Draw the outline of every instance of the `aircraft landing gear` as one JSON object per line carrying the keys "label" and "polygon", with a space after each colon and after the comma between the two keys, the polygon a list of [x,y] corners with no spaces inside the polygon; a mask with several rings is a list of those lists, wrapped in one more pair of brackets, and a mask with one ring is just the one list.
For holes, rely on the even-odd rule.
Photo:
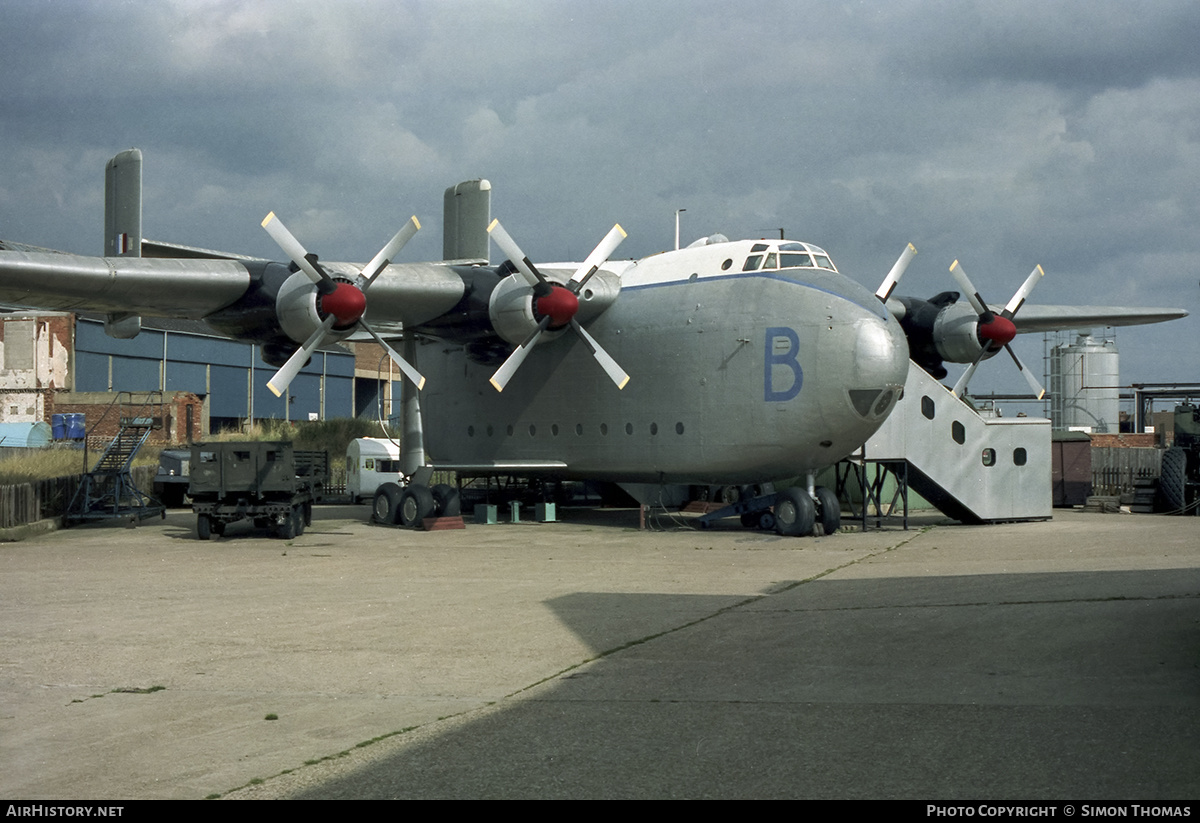
{"label": "aircraft landing gear", "polygon": [[[759,487],[743,487],[743,497],[736,502],[698,518],[697,523],[700,528],[710,528],[717,520],[738,515],[743,527],[772,531],[784,536],[813,536],[816,526],[819,522],[825,535],[834,534],[841,526],[840,502],[834,492],[826,487],[815,487],[811,493],[803,487],[793,487],[775,493],[769,486]],[[752,488],[758,488],[758,496],[753,496]]]}
{"label": "aircraft landing gear", "polygon": [[816,501],[817,517],[822,526],[823,534],[831,535],[837,532],[841,524],[841,509],[840,502],[834,492],[828,488],[817,486],[814,492]]}
{"label": "aircraft landing gear", "polygon": [[816,512],[816,505],[806,490],[793,487],[784,490],[778,494],[774,508],[776,532],[783,536],[809,536],[813,534]]}

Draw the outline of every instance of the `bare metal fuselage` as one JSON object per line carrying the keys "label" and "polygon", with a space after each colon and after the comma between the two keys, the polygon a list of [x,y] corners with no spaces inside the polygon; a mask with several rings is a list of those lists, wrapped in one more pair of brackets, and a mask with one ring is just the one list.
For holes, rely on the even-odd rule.
{"label": "bare metal fuselage", "polygon": [[560,477],[660,483],[751,483],[788,477],[830,465],[858,448],[880,425],[898,398],[908,370],[908,350],[901,327],[869,291],[834,271],[809,268],[740,273],[750,243],[727,243],[661,254],[623,267],[620,297],[587,328],[632,376],[625,390],[617,390],[593,361],[585,346],[571,334],[538,346],[502,394],[487,383],[494,366],[474,364],[459,347],[434,339],[418,347],[418,361],[429,382],[420,394],[427,456],[436,465],[482,468],[526,465]]}

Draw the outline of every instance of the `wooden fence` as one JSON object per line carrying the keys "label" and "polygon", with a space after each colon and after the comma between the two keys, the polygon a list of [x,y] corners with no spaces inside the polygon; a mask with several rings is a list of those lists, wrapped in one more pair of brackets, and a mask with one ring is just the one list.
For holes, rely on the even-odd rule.
{"label": "wooden fence", "polygon": [[[32,481],[28,483],[0,486],[0,528],[9,528],[64,515],[81,483],[80,475]],[[132,469],[131,474],[135,484],[144,492],[150,493],[156,466],[143,466]]]}
{"label": "wooden fence", "polygon": [[1134,492],[1134,480],[1145,478],[1156,478],[1160,476],[1162,450],[1155,448],[1124,448],[1092,447],[1091,452],[1093,487],[1093,495],[1117,495]]}

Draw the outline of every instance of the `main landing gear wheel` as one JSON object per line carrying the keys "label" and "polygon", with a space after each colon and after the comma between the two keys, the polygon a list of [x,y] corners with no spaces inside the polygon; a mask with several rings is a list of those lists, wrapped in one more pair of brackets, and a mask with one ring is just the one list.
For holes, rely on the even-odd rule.
{"label": "main landing gear wheel", "polygon": [[396,483],[385,483],[378,488],[374,497],[372,515],[375,522],[387,525],[396,525],[399,521],[400,503],[403,491]]}
{"label": "main landing gear wheel", "polygon": [[840,502],[834,492],[826,487],[817,486],[815,490],[817,517],[822,526],[824,535],[831,535],[837,532],[841,524]]}
{"label": "main landing gear wheel", "polygon": [[782,536],[809,536],[813,534],[816,515],[816,506],[806,490],[792,487],[780,492],[774,508],[775,524],[775,531]]}
{"label": "main landing gear wheel", "polygon": [[418,484],[411,484],[405,488],[400,500],[399,515],[399,521],[401,525],[410,527],[417,526],[426,518],[433,516],[435,509],[435,504],[432,492],[428,487]]}
{"label": "main landing gear wheel", "polygon": [[438,484],[433,487],[431,491],[435,506],[435,515],[439,517],[452,517],[459,516],[461,512],[461,497],[458,489],[447,484]]}

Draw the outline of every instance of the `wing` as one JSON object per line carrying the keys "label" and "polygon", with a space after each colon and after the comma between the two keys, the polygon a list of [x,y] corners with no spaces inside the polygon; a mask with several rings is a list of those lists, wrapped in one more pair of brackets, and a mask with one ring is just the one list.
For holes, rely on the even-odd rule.
{"label": "wing", "polygon": [[251,275],[246,266],[238,262],[222,260],[177,260],[125,257],[99,258],[41,251],[0,251],[0,302],[37,309],[135,314],[151,316],[199,319],[232,305],[245,295],[251,284]]}
{"label": "wing", "polygon": [[1165,308],[1025,305],[1018,316],[1013,319],[1019,333],[1026,333],[1109,326],[1122,326],[1152,324],[1186,317],[1189,313],[1183,309]]}

